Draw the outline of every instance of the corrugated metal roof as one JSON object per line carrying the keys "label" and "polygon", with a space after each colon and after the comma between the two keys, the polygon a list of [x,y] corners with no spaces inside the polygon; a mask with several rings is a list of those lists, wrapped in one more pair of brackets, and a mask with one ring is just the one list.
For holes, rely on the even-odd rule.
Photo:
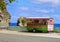
{"label": "corrugated metal roof", "polygon": [[51,18],[49,17],[25,17],[28,18]]}

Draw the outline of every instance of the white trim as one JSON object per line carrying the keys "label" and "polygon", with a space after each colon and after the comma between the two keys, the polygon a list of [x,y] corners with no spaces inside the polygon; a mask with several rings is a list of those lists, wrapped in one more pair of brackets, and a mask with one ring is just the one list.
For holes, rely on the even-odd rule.
{"label": "white trim", "polygon": [[49,17],[25,17],[28,18],[51,18]]}

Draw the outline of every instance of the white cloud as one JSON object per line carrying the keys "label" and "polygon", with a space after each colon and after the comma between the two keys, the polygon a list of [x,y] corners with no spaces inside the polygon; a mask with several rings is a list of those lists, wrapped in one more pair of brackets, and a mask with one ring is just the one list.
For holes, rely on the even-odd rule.
{"label": "white cloud", "polygon": [[45,13],[54,12],[54,10],[50,10],[42,9],[38,9],[34,11],[38,12],[42,12]]}
{"label": "white cloud", "polygon": [[49,13],[51,11],[45,10],[36,10],[36,12],[38,12]]}
{"label": "white cloud", "polygon": [[30,0],[31,2],[41,4],[47,4],[48,3],[54,6],[56,6],[60,5],[60,0]]}
{"label": "white cloud", "polygon": [[53,15],[54,19],[54,20],[56,23],[60,23],[60,15],[57,14]]}
{"label": "white cloud", "polygon": [[60,19],[60,15],[56,14],[52,15],[52,16],[60,20],[59,17]]}
{"label": "white cloud", "polygon": [[44,17],[51,17],[48,15],[44,15],[46,14],[42,15]]}
{"label": "white cloud", "polygon": [[14,16],[13,15],[10,21],[10,22],[15,23],[16,23],[19,17]]}
{"label": "white cloud", "polygon": [[22,6],[17,9],[21,10],[28,10],[30,8],[23,6]]}

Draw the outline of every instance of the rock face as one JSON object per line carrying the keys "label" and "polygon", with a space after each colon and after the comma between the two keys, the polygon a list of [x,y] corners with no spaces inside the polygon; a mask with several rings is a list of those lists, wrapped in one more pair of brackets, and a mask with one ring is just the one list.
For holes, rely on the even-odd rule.
{"label": "rock face", "polygon": [[[6,2],[4,1],[6,0],[0,0],[0,26],[9,26],[10,22],[10,17],[11,17],[9,13],[7,12],[6,7],[8,3]],[[15,0],[9,0],[10,3],[14,1]]]}
{"label": "rock face", "polygon": [[0,9],[0,26],[9,26],[10,22],[10,17],[11,17],[7,11],[1,11]]}

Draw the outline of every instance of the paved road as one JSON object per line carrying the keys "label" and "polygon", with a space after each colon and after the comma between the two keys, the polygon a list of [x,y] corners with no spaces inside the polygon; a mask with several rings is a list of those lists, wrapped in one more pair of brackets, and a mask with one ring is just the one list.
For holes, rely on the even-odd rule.
{"label": "paved road", "polygon": [[56,38],[43,37],[39,37],[35,36],[37,37],[33,36],[20,35],[8,34],[6,34],[0,33],[0,42],[60,42],[60,39]]}

